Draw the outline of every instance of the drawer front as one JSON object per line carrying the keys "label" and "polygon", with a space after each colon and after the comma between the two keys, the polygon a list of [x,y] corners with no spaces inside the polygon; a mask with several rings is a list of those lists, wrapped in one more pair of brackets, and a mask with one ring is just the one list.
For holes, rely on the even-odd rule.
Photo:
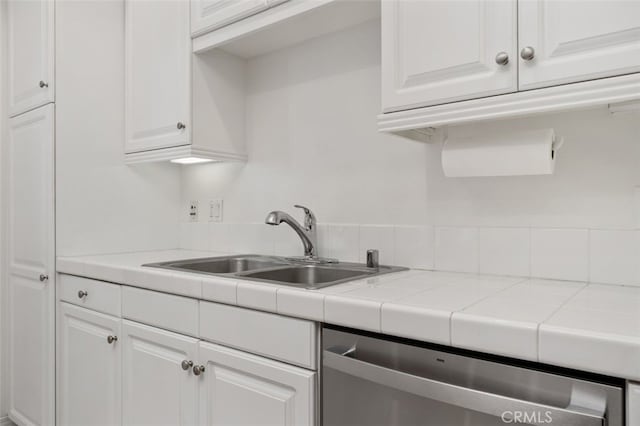
{"label": "drawer front", "polygon": [[119,317],[121,316],[121,286],[105,282],[71,275],[61,274],[58,283],[58,291],[59,299],[69,303],[104,313]]}
{"label": "drawer front", "polygon": [[315,370],[317,366],[316,362],[317,326],[315,322],[303,320],[232,306],[200,301],[200,336],[204,339],[250,352]]}
{"label": "drawer front", "polygon": [[198,300],[190,298],[125,286],[123,288],[122,317],[146,324],[192,336],[198,337]]}

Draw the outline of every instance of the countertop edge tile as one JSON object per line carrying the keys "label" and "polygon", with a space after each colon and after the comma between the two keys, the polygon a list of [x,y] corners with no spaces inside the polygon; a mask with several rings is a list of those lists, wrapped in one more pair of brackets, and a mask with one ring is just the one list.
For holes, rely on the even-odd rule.
{"label": "countertop edge tile", "polygon": [[381,310],[381,329],[382,333],[445,345],[451,345],[451,338],[450,319],[452,312],[445,310],[439,310],[400,304],[391,303],[383,303]]}
{"label": "countertop edge tile", "polygon": [[538,361],[538,323],[517,321],[470,314],[462,312],[454,312],[451,318],[451,342],[453,346],[532,361]]}
{"label": "countertop edge tile", "polygon": [[290,288],[277,288],[277,313],[311,320],[320,322],[324,322],[324,309],[325,295],[311,290],[305,290]]}
{"label": "countertop edge tile", "polygon": [[85,274],[85,270],[84,263],[76,259],[65,257],[60,257],[56,259],[56,272],[60,273],[64,273],[74,275],[81,275]]}
{"label": "countertop edge tile", "polygon": [[582,370],[634,380],[640,380],[640,337],[622,336],[543,324],[539,328],[539,361],[544,363]]}
{"label": "countertop edge tile", "polygon": [[237,305],[237,290],[238,280],[230,278],[222,277],[209,276],[201,278],[201,282],[202,300],[217,302],[233,305]]}
{"label": "countertop edge tile", "polygon": [[380,324],[381,316],[381,302],[364,299],[345,297],[341,295],[326,295],[324,301],[324,316],[325,322],[340,325],[361,329],[368,331],[381,332]]}
{"label": "countertop edge tile", "polygon": [[238,281],[236,289],[237,295],[237,302],[238,306],[241,306],[269,312],[277,312],[277,287],[272,285],[247,281]]}

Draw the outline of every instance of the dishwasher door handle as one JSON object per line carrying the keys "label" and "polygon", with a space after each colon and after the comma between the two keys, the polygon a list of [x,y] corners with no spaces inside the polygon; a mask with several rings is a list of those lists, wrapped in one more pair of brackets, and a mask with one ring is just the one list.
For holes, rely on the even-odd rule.
{"label": "dishwasher door handle", "polygon": [[518,399],[442,382],[418,376],[381,366],[328,350],[323,350],[323,366],[388,387],[440,402],[482,413],[514,422],[515,415],[521,416],[515,423],[532,425],[593,426],[606,426],[606,419],[602,414],[579,407],[571,407],[561,408]]}

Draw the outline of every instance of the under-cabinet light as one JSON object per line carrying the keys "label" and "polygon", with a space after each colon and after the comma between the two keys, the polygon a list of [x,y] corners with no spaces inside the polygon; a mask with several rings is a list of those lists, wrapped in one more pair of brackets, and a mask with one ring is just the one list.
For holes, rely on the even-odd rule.
{"label": "under-cabinet light", "polygon": [[211,159],[210,159],[195,157],[188,157],[184,158],[175,159],[169,160],[173,163],[182,164],[194,164],[205,163],[215,161]]}

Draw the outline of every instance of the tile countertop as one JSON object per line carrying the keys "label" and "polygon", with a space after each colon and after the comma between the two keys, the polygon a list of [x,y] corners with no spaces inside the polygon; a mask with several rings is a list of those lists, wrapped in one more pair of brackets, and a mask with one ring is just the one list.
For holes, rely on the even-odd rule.
{"label": "tile countertop", "polygon": [[400,272],[315,290],[307,290],[236,279],[142,267],[144,263],[223,255],[219,253],[183,250],[168,250],[91,256],[57,258],[57,271],[107,281],[145,288],[376,332],[609,375],[634,380],[640,379],[640,287],[632,287],[416,270]]}

